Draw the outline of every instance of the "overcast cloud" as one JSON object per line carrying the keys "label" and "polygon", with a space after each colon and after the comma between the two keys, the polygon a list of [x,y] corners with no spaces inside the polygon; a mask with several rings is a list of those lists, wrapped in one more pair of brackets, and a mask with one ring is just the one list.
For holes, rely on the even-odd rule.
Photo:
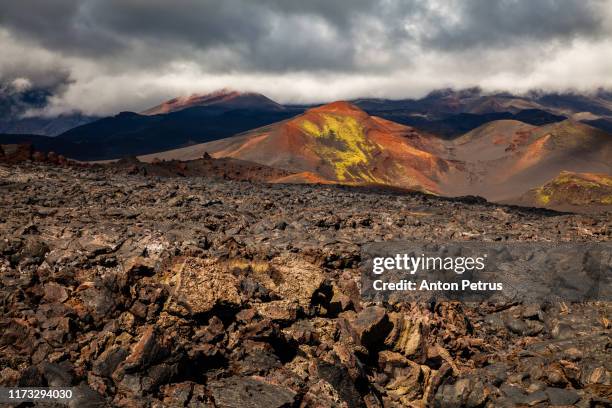
{"label": "overcast cloud", "polygon": [[0,2],[0,106],[9,94],[12,101],[24,96],[19,109],[25,112],[30,99],[34,109],[46,104],[46,113],[80,110],[90,114],[108,114],[123,110],[139,111],[177,95],[211,91],[224,87],[261,92],[281,102],[316,102],[369,96],[394,98],[417,97],[437,88],[479,86],[487,90],[527,91],[534,88],[561,91],[573,89],[583,91],[612,86],[612,0],[225,0],[221,1],[199,0],[22,0]]}

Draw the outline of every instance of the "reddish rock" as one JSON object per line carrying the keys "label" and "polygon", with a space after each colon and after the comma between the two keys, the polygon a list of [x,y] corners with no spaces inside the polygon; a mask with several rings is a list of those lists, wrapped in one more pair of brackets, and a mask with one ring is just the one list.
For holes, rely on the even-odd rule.
{"label": "reddish rock", "polygon": [[192,392],[194,388],[194,384],[190,382],[185,382],[181,383],[161,386],[161,391],[163,392],[164,396],[163,402],[165,406],[173,406],[182,407],[187,405],[191,398]]}
{"label": "reddish rock", "polygon": [[6,145],[1,145],[2,153],[0,157],[3,161],[10,163],[17,163],[33,159],[32,158],[33,148],[31,144],[4,144]]}
{"label": "reddish rock", "polygon": [[49,163],[56,164],[58,163],[58,156],[55,152],[51,151],[47,153],[47,160]]}
{"label": "reddish rock", "polygon": [[47,156],[44,152],[36,151],[32,154],[32,159],[37,162],[44,162],[47,160]]}
{"label": "reddish rock", "polygon": [[143,333],[139,341],[132,348],[131,352],[124,362],[122,368],[126,370],[133,370],[141,367],[145,367],[153,362],[159,349],[156,339],[156,334],[153,326],[148,326]]}
{"label": "reddish rock", "polygon": [[59,302],[61,303],[68,299],[68,294],[65,288],[55,283],[47,283],[44,287],[44,299],[48,302],[52,303],[55,302]]}

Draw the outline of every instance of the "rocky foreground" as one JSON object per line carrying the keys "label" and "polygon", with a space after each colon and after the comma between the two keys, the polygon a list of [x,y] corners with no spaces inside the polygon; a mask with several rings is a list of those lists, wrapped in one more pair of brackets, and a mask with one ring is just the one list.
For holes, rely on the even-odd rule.
{"label": "rocky foreground", "polygon": [[387,305],[364,303],[359,294],[360,247],[365,243],[396,239],[426,241],[462,240],[509,241],[611,241],[611,215],[572,215],[491,205],[478,199],[446,200],[420,194],[411,195],[325,186],[276,185],[200,178],[159,178],[129,175],[107,168],[79,169],[27,163],[0,169],[0,386],[74,386],[79,392],[72,406],[313,407],[414,407],[611,406],[611,378],[610,303],[467,305],[458,303]]}

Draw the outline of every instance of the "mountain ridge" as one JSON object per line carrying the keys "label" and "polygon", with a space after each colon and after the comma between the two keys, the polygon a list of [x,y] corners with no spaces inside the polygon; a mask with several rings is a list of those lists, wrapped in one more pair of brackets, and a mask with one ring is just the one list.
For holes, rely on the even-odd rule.
{"label": "mountain ridge", "polygon": [[286,108],[269,98],[259,93],[249,92],[241,92],[225,88],[206,94],[199,94],[195,93],[188,96],[176,97],[141,112],[142,115],[149,115],[165,114],[179,111],[185,109],[195,107],[214,106],[232,109],[254,109],[277,110],[282,111]]}
{"label": "mountain ridge", "polygon": [[537,126],[514,120],[500,120],[487,123],[451,141],[370,114],[350,102],[339,101],[309,109],[301,115],[228,138],[142,157],[143,160],[166,159],[193,159],[201,156],[206,152],[216,157],[227,157],[250,161],[304,175],[287,177],[288,182],[334,182],[342,184],[379,184],[424,191],[449,196],[480,195],[492,200],[502,200],[539,185],[565,169],[577,172],[593,172],[608,173],[612,171],[612,135],[582,123],[570,119],[541,126]]}

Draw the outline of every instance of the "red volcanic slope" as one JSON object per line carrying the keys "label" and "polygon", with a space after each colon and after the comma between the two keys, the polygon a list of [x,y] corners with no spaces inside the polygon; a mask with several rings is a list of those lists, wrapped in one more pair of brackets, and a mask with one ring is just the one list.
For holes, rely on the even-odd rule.
{"label": "red volcanic slope", "polygon": [[612,162],[612,136],[589,126],[569,120],[539,127],[512,120],[505,120],[490,122],[453,141],[445,141],[431,135],[424,134],[410,127],[369,115],[354,105],[344,102],[337,102],[308,110],[299,116],[226,139],[145,156],[143,160],[151,160],[155,157],[184,160],[199,158],[207,151],[215,157],[228,157],[254,162],[295,173],[283,181],[298,182],[362,184],[377,184],[424,190],[450,196],[473,194],[497,201],[515,197],[550,180],[562,170],[610,174]]}
{"label": "red volcanic slope", "polygon": [[208,94],[192,94],[191,96],[179,97],[166,101],[159,105],[141,112],[142,114],[147,115],[165,114],[182,110],[188,108],[202,106],[216,106],[234,109],[255,109],[278,110],[283,110],[284,107],[263,95],[256,93],[234,91],[226,89],[224,89]]}
{"label": "red volcanic slope", "polygon": [[229,138],[151,156],[186,159],[198,156],[207,150],[215,157],[229,157],[259,163],[297,173],[308,174],[303,179],[351,184],[380,184],[425,190],[438,193],[445,190],[440,186],[451,181],[461,170],[455,163],[441,158],[445,151],[444,143],[437,138],[422,134],[412,128],[369,115],[354,105],[346,102],[336,102],[309,110],[300,116]]}

